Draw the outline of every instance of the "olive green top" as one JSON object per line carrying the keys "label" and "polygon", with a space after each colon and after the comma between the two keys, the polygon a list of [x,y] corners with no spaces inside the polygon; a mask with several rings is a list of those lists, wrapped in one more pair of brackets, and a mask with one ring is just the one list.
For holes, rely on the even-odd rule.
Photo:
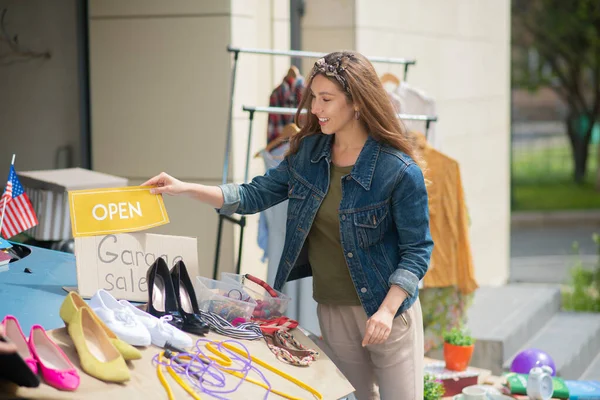
{"label": "olive green top", "polygon": [[331,164],[330,173],[330,184],[329,189],[316,215],[308,237],[308,255],[313,275],[313,297],[317,303],[335,305],[361,305],[359,298],[350,275],[341,244],[340,233],[339,208],[342,196],[342,178],[351,172],[353,166],[337,167]]}

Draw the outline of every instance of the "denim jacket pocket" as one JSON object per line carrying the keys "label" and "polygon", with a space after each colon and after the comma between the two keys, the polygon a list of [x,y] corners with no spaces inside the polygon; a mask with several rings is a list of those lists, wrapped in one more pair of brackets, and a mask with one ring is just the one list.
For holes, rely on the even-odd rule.
{"label": "denim jacket pocket", "polygon": [[375,245],[382,240],[385,233],[389,227],[390,220],[389,213],[389,206],[387,202],[381,206],[371,209],[354,213],[354,224],[358,240],[359,246],[365,248]]}
{"label": "denim jacket pocket", "polygon": [[290,182],[290,187],[288,193],[288,216],[297,216],[301,210],[302,206],[305,202],[306,197],[310,194],[310,188],[309,188],[298,180],[294,180]]}

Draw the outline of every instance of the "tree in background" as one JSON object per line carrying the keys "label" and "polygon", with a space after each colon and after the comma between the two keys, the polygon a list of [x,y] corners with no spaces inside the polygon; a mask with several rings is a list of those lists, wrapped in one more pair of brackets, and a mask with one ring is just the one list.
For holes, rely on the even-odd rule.
{"label": "tree in background", "polygon": [[[518,54],[514,54],[513,85],[534,90],[544,86],[551,87],[565,103],[568,111],[565,118],[566,130],[572,150],[574,165],[574,180],[579,183],[584,182],[588,158],[589,150],[594,124],[599,120],[600,106],[600,0],[513,0],[512,16],[513,20],[512,41]],[[538,67],[533,70],[524,56],[533,50],[539,57]]]}

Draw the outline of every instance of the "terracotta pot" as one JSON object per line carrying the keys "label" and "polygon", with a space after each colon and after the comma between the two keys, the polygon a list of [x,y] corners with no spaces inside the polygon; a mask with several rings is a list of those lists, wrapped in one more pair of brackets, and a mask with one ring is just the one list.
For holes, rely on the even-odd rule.
{"label": "terracotta pot", "polygon": [[474,348],[474,344],[467,346],[458,346],[450,344],[445,342],[443,349],[444,359],[446,364],[446,368],[450,370],[458,371],[462,371],[466,370],[468,366],[472,356]]}

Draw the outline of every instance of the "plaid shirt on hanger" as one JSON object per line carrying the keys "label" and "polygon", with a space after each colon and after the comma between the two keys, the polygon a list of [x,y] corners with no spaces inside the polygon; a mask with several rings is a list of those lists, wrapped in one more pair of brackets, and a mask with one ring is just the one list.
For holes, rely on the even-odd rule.
{"label": "plaid shirt on hanger", "polygon": [[[280,107],[297,108],[301,100],[302,94],[305,87],[305,82],[303,76],[298,76],[295,80],[291,81],[285,78],[283,81],[271,94],[269,102],[269,107]],[[281,134],[283,127],[290,123],[294,122],[294,115],[269,114],[268,119],[267,144],[275,139]]]}

